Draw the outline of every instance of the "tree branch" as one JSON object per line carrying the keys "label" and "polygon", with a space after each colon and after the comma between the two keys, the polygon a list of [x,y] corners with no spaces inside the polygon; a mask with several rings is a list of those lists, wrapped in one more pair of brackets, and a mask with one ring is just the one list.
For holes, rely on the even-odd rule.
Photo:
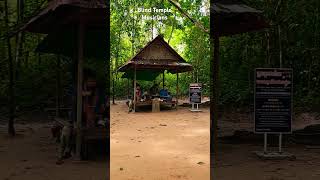
{"label": "tree branch", "polygon": [[199,28],[206,33],[207,33],[211,32],[202,25],[204,24],[202,24],[191,17],[188,13],[184,11],[176,1],[172,0],[168,0],[171,4],[177,8],[182,14],[184,16],[187,18]]}

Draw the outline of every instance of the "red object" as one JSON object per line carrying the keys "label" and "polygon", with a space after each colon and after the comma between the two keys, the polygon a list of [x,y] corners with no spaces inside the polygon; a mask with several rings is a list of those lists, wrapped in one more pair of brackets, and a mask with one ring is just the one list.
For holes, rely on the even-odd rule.
{"label": "red object", "polygon": [[139,89],[136,90],[136,94],[139,98],[141,95],[141,90]]}

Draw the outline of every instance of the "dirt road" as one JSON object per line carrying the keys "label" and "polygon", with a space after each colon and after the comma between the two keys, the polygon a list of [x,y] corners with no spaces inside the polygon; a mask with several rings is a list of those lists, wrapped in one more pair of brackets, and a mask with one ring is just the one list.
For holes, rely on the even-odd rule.
{"label": "dirt road", "polygon": [[82,180],[105,180],[107,175],[107,162],[102,159],[97,159],[81,163],[70,160],[66,160],[64,164],[60,165],[56,165],[57,157],[57,145],[50,135],[50,126],[46,123],[32,123],[24,125],[18,124],[17,123],[16,128],[18,135],[14,138],[10,138],[7,136],[6,125],[0,125],[0,179],[3,180],[69,180],[73,179]]}
{"label": "dirt road", "polygon": [[[241,143],[231,142],[218,143],[217,156],[216,155],[217,160],[214,166],[214,180],[293,180],[320,180],[320,147],[314,147],[303,145],[294,144],[287,141],[284,142],[283,150],[293,154],[296,156],[296,160],[262,160],[258,159],[254,151],[263,151],[263,140],[256,142],[243,141]],[[225,117],[219,121],[219,134],[222,138],[223,135],[231,135],[236,130],[245,130],[252,131],[253,127],[253,118],[245,114],[230,113],[223,116]],[[318,114],[308,113],[304,113],[294,116],[293,129],[301,129],[308,125],[319,124],[320,120]],[[277,151],[277,147],[274,147],[270,150]]]}
{"label": "dirt road", "polygon": [[146,112],[138,112],[128,114],[126,105],[122,102],[116,102],[119,104],[111,106],[111,165],[110,174],[112,180],[205,180],[209,180],[210,171],[209,168],[210,127],[209,116],[209,109],[204,109],[203,112],[195,113],[190,112],[188,108],[179,107],[177,111],[176,110],[162,111],[158,113]]}

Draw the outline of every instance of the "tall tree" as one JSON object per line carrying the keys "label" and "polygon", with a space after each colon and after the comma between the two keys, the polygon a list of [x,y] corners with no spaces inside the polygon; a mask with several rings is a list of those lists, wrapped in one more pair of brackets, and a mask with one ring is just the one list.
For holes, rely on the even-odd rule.
{"label": "tall tree", "polygon": [[[11,136],[15,136],[14,120],[15,118],[15,102],[14,83],[14,71],[13,66],[14,68],[13,61],[11,47],[10,36],[7,35],[6,40],[7,38],[7,47],[8,53],[7,51],[8,56],[9,68],[9,96],[10,108],[8,126],[8,132]],[[5,5],[4,9],[5,13],[5,24],[7,32],[9,32],[9,15],[8,10],[9,12],[8,5],[8,0],[3,1]]]}

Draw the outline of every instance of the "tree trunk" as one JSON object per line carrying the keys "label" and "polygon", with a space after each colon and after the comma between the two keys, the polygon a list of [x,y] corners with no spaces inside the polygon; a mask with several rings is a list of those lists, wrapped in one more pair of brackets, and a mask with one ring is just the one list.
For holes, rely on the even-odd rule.
{"label": "tree trunk", "polygon": [[29,55],[29,51],[26,51],[25,54],[25,61],[24,62],[25,68],[28,68],[29,62],[28,64]]}
{"label": "tree trunk", "polygon": [[307,83],[308,95],[307,93],[308,98],[310,98],[313,90],[312,90],[311,86],[312,82],[312,71],[313,61],[313,57],[312,57],[309,63],[308,72],[308,78]]}
{"label": "tree trunk", "polygon": [[[38,51],[37,56],[38,60],[38,64],[40,67],[41,63],[41,55]],[[38,35],[37,37],[38,45],[40,42],[40,35]]]}
{"label": "tree trunk", "polygon": [[278,35],[279,49],[279,66],[281,69],[283,64],[282,57],[282,50],[281,35],[281,28],[279,24],[278,27]]}
{"label": "tree trunk", "polygon": [[[121,39],[120,41],[121,35],[121,27],[118,34],[118,40],[117,49],[115,63],[115,67],[113,68],[115,72],[115,73],[112,74],[113,80],[113,89],[112,87],[113,93],[113,104],[117,104],[115,102],[115,93],[116,81],[114,80],[117,80],[118,70],[117,72],[118,64],[119,55],[120,47],[120,43]],[[114,79],[114,74],[115,76],[116,79]]]}
{"label": "tree trunk", "polygon": [[61,88],[61,78],[60,74],[61,68],[60,70],[61,66],[61,58],[59,55],[57,58],[56,74],[57,78],[56,84],[57,82],[56,87],[56,117],[59,117],[60,115],[60,110],[61,104],[60,106],[61,92],[60,94]]}
{"label": "tree trunk", "polygon": [[266,33],[267,45],[267,51],[266,62],[265,62],[269,67],[271,63],[270,61],[271,57],[270,59],[271,55],[270,57],[270,34],[268,29]]}
{"label": "tree trunk", "polygon": [[115,82],[114,77],[114,73],[112,73],[112,103],[115,104],[115,89],[114,91],[115,87]]}
{"label": "tree trunk", "polygon": [[[7,41],[9,66],[9,95],[10,111],[8,125],[8,131],[9,135],[14,136],[15,136],[14,120],[15,116],[15,102],[14,83],[14,76],[13,61],[11,47],[10,37],[8,35],[7,37]],[[6,30],[9,31],[9,26],[8,7],[8,0],[6,0],[4,1],[5,7],[5,22]]]}
{"label": "tree trunk", "polygon": [[[21,54],[22,50],[24,33],[23,32],[19,32],[16,36],[15,59],[16,66],[14,74],[15,74],[15,79],[19,79],[19,71],[21,64]],[[19,24],[23,18],[24,0],[17,0],[17,24]]]}
{"label": "tree trunk", "polygon": [[196,76],[196,80],[197,84],[199,80],[199,75],[200,67],[199,58],[197,58],[196,62],[197,60],[196,64],[197,62]]}
{"label": "tree trunk", "polygon": [[22,43],[21,39],[21,35],[22,37],[21,33],[18,33],[16,37],[16,49],[15,53],[16,51],[15,58],[16,67],[15,70],[15,78],[18,79],[19,77],[18,78],[18,73],[20,66],[20,56]]}

